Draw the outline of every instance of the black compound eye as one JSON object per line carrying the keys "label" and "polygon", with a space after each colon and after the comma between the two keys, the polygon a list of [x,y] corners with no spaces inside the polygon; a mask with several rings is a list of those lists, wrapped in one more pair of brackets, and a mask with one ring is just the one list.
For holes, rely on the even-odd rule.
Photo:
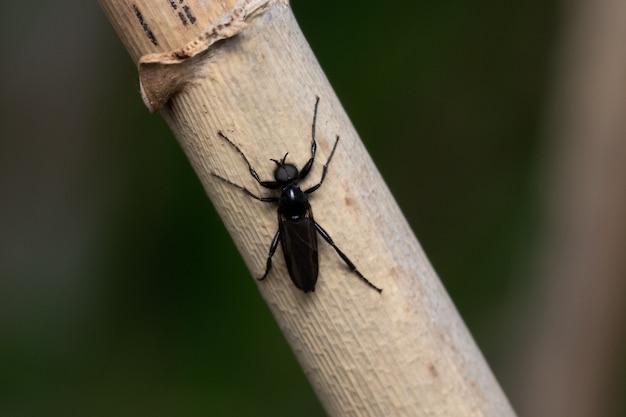
{"label": "black compound eye", "polygon": [[277,167],[274,173],[276,181],[282,183],[286,183],[297,180],[298,176],[298,172],[297,168],[293,165],[289,164],[285,164]]}

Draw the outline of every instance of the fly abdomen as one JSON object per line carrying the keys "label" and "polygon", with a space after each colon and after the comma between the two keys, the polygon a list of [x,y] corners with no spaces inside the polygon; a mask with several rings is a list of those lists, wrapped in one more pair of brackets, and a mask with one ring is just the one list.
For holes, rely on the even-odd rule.
{"label": "fly abdomen", "polygon": [[317,237],[315,225],[310,207],[299,216],[293,217],[287,215],[282,211],[283,207],[279,207],[278,214],[280,238],[286,264],[291,279],[295,286],[305,292],[314,291],[318,276],[318,260]]}

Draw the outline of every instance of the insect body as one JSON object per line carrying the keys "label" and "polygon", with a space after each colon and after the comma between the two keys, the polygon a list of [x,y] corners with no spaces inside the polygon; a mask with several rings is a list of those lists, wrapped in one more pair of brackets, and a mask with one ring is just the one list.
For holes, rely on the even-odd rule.
{"label": "insect body", "polygon": [[337,136],[329,158],[323,168],[320,182],[302,191],[298,182],[305,179],[310,172],[315,159],[316,149],[315,130],[319,97],[316,97],[312,128],[311,157],[300,171],[292,164],[286,162],[287,153],[279,160],[271,160],[276,164],[273,181],[262,181],[240,148],[220,131],[217,133],[223,138],[240,154],[246,163],[252,176],[262,187],[274,190],[281,189],[280,197],[273,196],[267,197],[259,197],[244,187],[213,173],[215,177],[239,189],[249,196],[263,202],[278,204],[278,230],[271,243],[267,260],[265,273],[259,280],[265,279],[272,268],[272,258],[280,241],[283,251],[285,260],[290,277],[295,286],[305,292],[314,291],[318,276],[318,262],[317,233],[329,244],[330,244],[350,269],[366,284],[380,293],[382,289],[378,288],[360,273],[352,262],[335,244],[328,234],[314,219],[308,195],[320,188],[326,176],[329,165],[339,141],[339,136]]}

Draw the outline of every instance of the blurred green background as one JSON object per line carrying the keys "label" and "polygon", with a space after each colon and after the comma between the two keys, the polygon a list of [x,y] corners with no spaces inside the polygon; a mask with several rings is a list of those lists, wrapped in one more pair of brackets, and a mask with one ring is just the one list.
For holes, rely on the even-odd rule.
{"label": "blurred green background", "polygon": [[[0,5],[2,108],[0,114],[0,226],[0,416],[320,416],[324,414],[195,175],[161,117],[149,114],[140,99],[136,69],[95,1],[63,0],[55,1],[5,2]],[[530,0],[522,2],[481,1],[367,2],[293,1],[292,6],[301,27],[346,109],[475,338],[498,376],[507,372],[504,355],[511,348],[504,319],[526,286],[536,220],[537,162],[541,160],[546,104],[559,20],[555,0]]]}

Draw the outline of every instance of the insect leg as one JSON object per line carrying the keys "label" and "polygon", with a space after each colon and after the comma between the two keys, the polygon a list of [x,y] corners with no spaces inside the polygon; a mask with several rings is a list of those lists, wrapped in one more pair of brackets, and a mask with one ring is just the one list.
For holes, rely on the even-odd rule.
{"label": "insect leg", "polygon": [[259,278],[258,279],[258,280],[262,280],[266,278],[272,267],[272,258],[277,248],[279,242],[280,236],[280,228],[275,235],[270,246],[269,253],[266,264],[266,270],[263,276]]}
{"label": "insect leg", "polygon": [[315,138],[316,130],[316,123],[318,108],[319,101],[319,97],[316,97],[316,99],[312,124],[312,132],[311,153],[311,157],[300,171],[299,179],[304,179],[309,173],[311,169],[314,162],[317,147]]}
{"label": "insect leg", "polygon": [[304,193],[309,194],[315,191],[320,188],[325,178],[327,173],[328,167],[334,154],[339,141],[339,136],[337,136],[333,147],[330,155],[326,163],[323,168],[322,175],[320,182],[317,184],[304,191]]}
{"label": "insect leg", "polygon": [[245,155],[238,146],[227,137],[220,131],[218,131],[218,135],[224,139],[240,154],[248,166],[250,173],[257,182],[262,186],[266,188],[274,189],[278,188],[279,184],[274,181],[262,181],[257,173],[253,168]]}
{"label": "insect leg", "polygon": [[383,292],[381,288],[377,287],[373,284],[365,277],[357,269],[353,262],[338,248],[332,239],[326,231],[315,221],[315,227],[317,231],[328,244],[331,245],[353,273],[354,273],[370,287],[380,293]]}
{"label": "insect leg", "polygon": [[217,178],[230,185],[237,188],[242,191],[249,196],[255,199],[263,202],[272,203],[276,203],[280,200],[278,197],[260,197],[254,194],[246,188],[240,185],[236,184],[231,181],[212,172],[212,175]]}

